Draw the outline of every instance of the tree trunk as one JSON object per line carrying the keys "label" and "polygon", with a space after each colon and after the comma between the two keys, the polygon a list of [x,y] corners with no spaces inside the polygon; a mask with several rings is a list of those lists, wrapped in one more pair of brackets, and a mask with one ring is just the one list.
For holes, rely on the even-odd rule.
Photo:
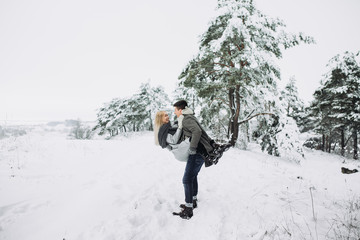
{"label": "tree trunk", "polygon": [[341,156],[344,156],[345,152],[345,136],[344,129],[341,129]]}
{"label": "tree trunk", "polygon": [[234,145],[237,142],[239,133],[239,124],[240,106],[240,87],[238,84],[236,87],[235,93],[236,109],[234,119],[234,132],[233,136],[234,140]]}
{"label": "tree trunk", "polygon": [[229,91],[229,100],[230,106],[229,104],[231,114],[230,123],[230,134],[231,138],[230,142],[233,147],[236,143],[238,138],[239,130],[239,125],[240,105],[240,85],[236,85],[236,88],[230,88]]}
{"label": "tree trunk", "polygon": [[149,131],[153,131],[153,127],[151,115],[151,110],[149,110],[149,116],[150,124]]}
{"label": "tree trunk", "polygon": [[249,131],[249,124],[247,121],[246,125],[246,129],[247,141],[250,142],[251,141],[251,137]]}
{"label": "tree trunk", "polygon": [[229,121],[227,135],[228,140],[229,139],[231,135],[230,136],[231,132],[230,133],[231,125],[231,118]]}
{"label": "tree trunk", "polygon": [[234,99],[234,88],[230,88],[229,91],[228,95],[229,99],[230,116],[229,125],[229,131],[228,131],[231,139],[230,140],[231,145],[233,146],[235,145],[234,138],[234,119],[235,113],[234,104],[235,106]]}
{"label": "tree trunk", "polygon": [[326,141],[325,134],[323,134],[322,137],[322,143],[321,150],[324,151],[325,151],[325,147]]}
{"label": "tree trunk", "polygon": [[353,149],[354,153],[353,157],[356,161],[358,158],[358,144],[357,135],[357,131],[355,128],[353,131],[353,143],[354,141]]}

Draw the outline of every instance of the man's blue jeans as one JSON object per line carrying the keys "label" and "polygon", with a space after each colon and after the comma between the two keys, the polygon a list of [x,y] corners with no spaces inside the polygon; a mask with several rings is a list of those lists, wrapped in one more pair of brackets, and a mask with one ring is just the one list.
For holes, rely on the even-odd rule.
{"label": "man's blue jeans", "polygon": [[193,201],[193,196],[197,196],[198,191],[198,187],[197,176],[204,162],[204,161],[203,157],[199,154],[194,154],[196,155],[190,155],[187,162],[183,178],[184,189],[185,193],[185,202],[188,203],[192,203]]}

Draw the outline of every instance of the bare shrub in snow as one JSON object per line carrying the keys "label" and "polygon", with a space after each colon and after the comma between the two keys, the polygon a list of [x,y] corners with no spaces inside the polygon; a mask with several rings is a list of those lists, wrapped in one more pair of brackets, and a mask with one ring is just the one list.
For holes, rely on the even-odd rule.
{"label": "bare shrub in snow", "polygon": [[0,139],[12,136],[16,137],[25,135],[27,133],[23,128],[19,127],[10,127],[2,128],[0,125]]}
{"label": "bare shrub in snow", "polygon": [[341,211],[342,215],[336,215],[331,224],[331,227],[328,234],[329,239],[360,240],[360,198],[355,198],[348,201],[345,206],[340,206],[346,211]]}
{"label": "bare shrub in snow", "polygon": [[304,146],[311,149],[320,150],[321,148],[321,143],[322,145],[321,138],[319,137],[312,137],[308,139],[304,142],[303,146]]}
{"label": "bare shrub in snow", "polygon": [[5,130],[0,126],[0,139],[7,137],[6,136]]}
{"label": "bare shrub in snow", "polygon": [[70,132],[70,136],[76,139],[91,139],[93,134],[90,127],[89,126],[85,126],[80,122],[82,121],[77,120],[75,124],[75,125]]}

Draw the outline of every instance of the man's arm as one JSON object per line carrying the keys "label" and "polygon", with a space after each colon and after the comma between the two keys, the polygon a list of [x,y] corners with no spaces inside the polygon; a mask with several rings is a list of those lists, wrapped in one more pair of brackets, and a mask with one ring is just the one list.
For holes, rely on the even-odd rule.
{"label": "man's arm", "polygon": [[183,124],[183,128],[191,132],[191,138],[190,147],[190,151],[196,152],[196,149],[200,140],[202,132],[201,128],[199,126],[195,120],[189,119],[184,119]]}

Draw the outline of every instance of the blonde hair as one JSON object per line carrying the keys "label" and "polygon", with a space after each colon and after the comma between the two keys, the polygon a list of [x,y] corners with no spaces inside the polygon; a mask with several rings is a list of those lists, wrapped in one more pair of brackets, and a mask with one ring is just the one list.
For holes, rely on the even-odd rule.
{"label": "blonde hair", "polygon": [[159,145],[158,135],[160,127],[165,123],[162,121],[163,117],[166,113],[165,111],[158,111],[156,114],[154,124],[154,131],[155,145]]}

